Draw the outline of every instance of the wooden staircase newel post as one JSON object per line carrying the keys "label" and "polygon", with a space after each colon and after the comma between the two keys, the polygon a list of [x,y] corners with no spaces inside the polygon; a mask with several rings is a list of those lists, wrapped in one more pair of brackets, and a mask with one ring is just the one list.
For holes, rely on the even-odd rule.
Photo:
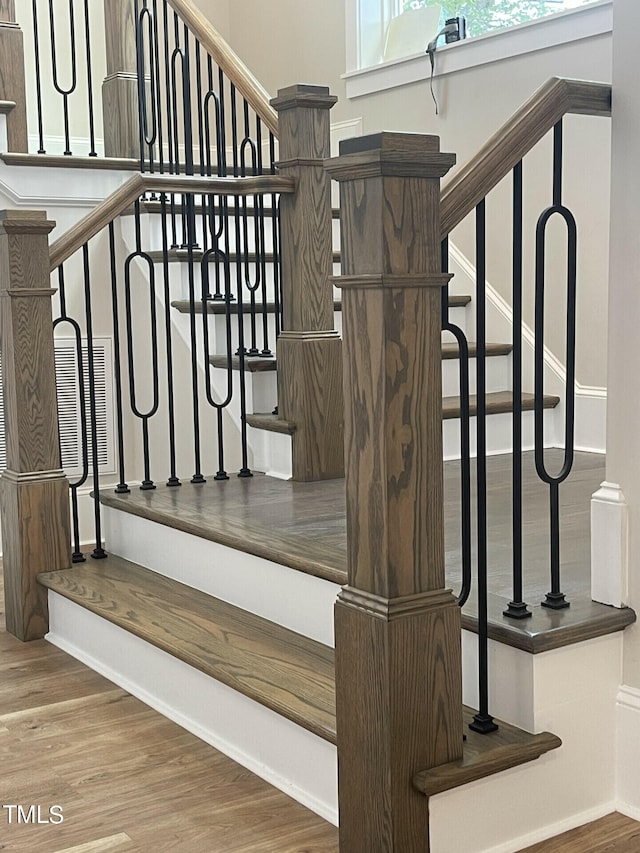
{"label": "wooden staircase newel post", "polygon": [[0,102],[4,102],[2,111],[6,113],[7,137],[7,148],[9,152],[27,153],[28,149],[23,34],[16,20],[15,9],[15,0],[0,0],[0,56],[2,60],[0,71]]}
{"label": "wooden staircase newel post", "polygon": [[43,637],[48,627],[47,591],[36,582],[37,573],[70,567],[71,546],[68,480],[61,469],[57,410],[51,296],[55,291],[50,287],[48,236],[54,225],[42,211],[10,210],[0,212],[0,344],[2,359],[7,466],[0,480],[0,514],[2,526],[5,607],[7,630],[23,641]]}
{"label": "wooden staircase newel post", "polygon": [[284,322],[277,344],[278,380],[278,409],[280,418],[294,422],[296,426],[292,439],[293,479],[307,481],[342,477],[344,472],[341,340],[334,328],[333,295],[329,280],[333,262],[330,180],[323,167],[324,159],[330,156],[330,134],[329,111],[338,99],[322,86],[296,85],[280,90],[271,104],[278,113],[279,129],[279,173],[297,180],[296,194],[282,196],[280,201]]}
{"label": "wooden staircase newel post", "polygon": [[439,137],[385,132],[340,143],[341,156],[326,164],[330,175],[341,183],[342,276],[335,279],[343,294],[345,433],[345,469],[347,505],[348,583],[339,596],[335,611],[337,721],[341,852],[346,853],[424,853],[428,848],[428,804],[411,785],[415,772],[462,758],[463,739],[460,612],[452,592],[445,588],[443,510],[441,338],[441,290],[450,277],[440,273],[440,179],[456,161],[454,155],[439,153]]}
{"label": "wooden staircase newel post", "polygon": [[107,76],[103,82],[102,91],[105,153],[106,157],[140,158],[139,116],[137,66],[136,25],[134,0],[104,0]]}

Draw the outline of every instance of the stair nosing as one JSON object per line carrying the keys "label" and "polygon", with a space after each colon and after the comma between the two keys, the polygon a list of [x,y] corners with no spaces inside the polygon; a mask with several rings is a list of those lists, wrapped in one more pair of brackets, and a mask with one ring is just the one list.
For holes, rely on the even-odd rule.
{"label": "stair nosing", "polygon": [[[535,760],[547,752],[560,747],[562,743],[561,739],[552,733],[546,731],[536,734],[532,734],[517,727],[496,719],[499,728],[497,732],[488,734],[480,734],[468,729],[468,724],[474,714],[474,710],[463,705],[463,716],[466,738],[463,744],[463,755],[462,759],[415,773],[413,784],[416,789],[428,797],[495,774],[503,771]],[[505,743],[508,738],[511,742]]]}

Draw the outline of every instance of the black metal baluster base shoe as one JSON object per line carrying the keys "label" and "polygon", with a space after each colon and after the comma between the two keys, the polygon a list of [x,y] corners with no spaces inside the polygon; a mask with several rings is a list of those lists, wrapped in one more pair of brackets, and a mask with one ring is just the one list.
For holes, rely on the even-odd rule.
{"label": "black metal baluster base shoe", "polygon": [[528,606],[526,603],[521,601],[517,602],[511,601],[508,606],[503,612],[503,615],[509,618],[518,619],[524,619],[532,617],[532,612],[528,610]]}
{"label": "black metal baluster base shoe", "polygon": [[491,715],[479,713],[473,716],[473,721],[469,724],[469,728],[474,731],[483,734],[487,734],[498,730],[498,726]]}
{"label": "black metal baluster base shoe", "polygon": [[542,606],[548,608],[558,610],[566,608],[570,606],[570,602],[566,600],[564,593],[557,593],[549,592],[541,603]]}

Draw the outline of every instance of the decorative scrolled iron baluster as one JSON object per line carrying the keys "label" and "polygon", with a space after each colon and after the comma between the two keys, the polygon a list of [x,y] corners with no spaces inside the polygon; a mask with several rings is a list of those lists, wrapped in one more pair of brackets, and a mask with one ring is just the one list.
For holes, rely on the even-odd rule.
{"label": "decorative scrolled iron baluster", "polygon": [[[574,452],[576,296],[577,274],[577,225],[572,213],[562,202],[562,155],[563,151],[562,124],[561,120],[554,128],[553,205],[542,212],[536,226],[535,289],[535,456],[536,471],[541,480],[549,485],[551,589],[542,602],[542,606],[553,609],[562,609],[570,605],[561,589],[560,568],[560,525],[559,486],[569,475],[572,469]],[[567,277],[566,366],[564,448],[563,464],[557,474],[550,473],[545,465],[544,442],[544,382],[545,270],[546,226],[553,216],[560,216],[566,225],[567,235]]]}

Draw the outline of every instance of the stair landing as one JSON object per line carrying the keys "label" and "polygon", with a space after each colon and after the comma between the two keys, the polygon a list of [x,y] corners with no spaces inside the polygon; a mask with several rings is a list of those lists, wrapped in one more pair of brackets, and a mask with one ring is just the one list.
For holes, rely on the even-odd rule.
{"label": "stair landing", "polygon": [[[524,453],[524,595],[534,616],[519,622],[502,616],[511,596],[510,494],[511,456],[488,457],[489,637],[533,654],[624,629],[636,619],[631,608],[616,609],[590,601],[590,498],[604,477],[604,455],[576,453],[573,474],[563,486],[561,497],[562,586],[572,606],[562,611],[551,611],[539,605],[549,588],[548,553],[548,489],[537,479],[532,453]],[[151,492],[133,488],[129,494],[119,495],[105,488],[100,499],[106,505],[339,584],[346,583],[346,534],[344,480],[309,483],[285,481],[258,474],[248,479],[232,477],[229,481],[193,485],[186,483],[180,488],[160,486]],[[456,592],[460,585],[459,462],[445,462],[445,538],[447,582]],[[463,628],[477,631],[477,605],[474,591],[462,612]],[[561,451],[548,451],[549,465]]]}

